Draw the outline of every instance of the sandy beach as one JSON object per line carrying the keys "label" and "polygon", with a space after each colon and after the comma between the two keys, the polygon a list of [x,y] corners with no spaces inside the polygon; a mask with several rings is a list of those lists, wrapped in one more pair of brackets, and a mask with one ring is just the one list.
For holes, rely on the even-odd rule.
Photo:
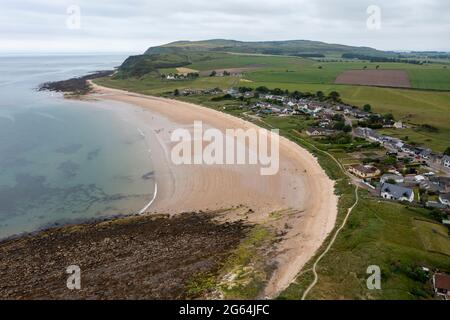
{"label": "sandy beach", "polygon": [[[170,137],[173,130],[180,128],[192,129],[194,121],[201,121],[209,127],[218,129],[223,132],[227,129],[240,129],[258,128],[253,123],[204,107],[188,103],[167,99],[142,95],[94,85],[94,92],[89,98],[116,101],[140,107],[146,110],[145,117],[138,120],[147,125],[146,129],[139,129],[147,140],[153,163],[157,191],[145,211],[149,214],[166,213],[172,214],[236,208],[235,213],[223,218],[231,220],[245,219],[253,223],[265,224],[285,233],[283,240],[277,245],[275,259],[277,266],[264,292],[264,297],[274,297],[291,283],[304,265],[315,253],[335,226],[338,198],[334,194],[334,184],[311,154],[286,138],[280,138],[280,172],[273,176],[261,176],[259,165],[174,165],[170,159],[171,142]],[[277,219],[273,218],[273,212],[277,212]]]}

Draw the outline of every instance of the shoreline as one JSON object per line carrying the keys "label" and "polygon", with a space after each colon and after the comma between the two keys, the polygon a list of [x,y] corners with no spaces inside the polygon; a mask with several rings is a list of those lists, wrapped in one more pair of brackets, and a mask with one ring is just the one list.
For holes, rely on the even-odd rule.
{"label": "shoreline", "polygon": [[[155,168],[155,183],[160,187],[147,209],[140,213],[159,214],[164,213],[174,215],[184,212],[200,212],[242,207],[250,209],[253,213],[243,215],[243,213],[229,214],[225,219],[232,221],[243,219],[250,223],[265,224],[277,231],[286,233],[283,239],[276,247],[275,261],[276,267],[264,293],[264,297],[274,298],[292,282],[303,267],[316,253],[335,226],[337,215],[337,197],[334,193],[334,183],[326,174],[312,154],[286,138],[280,137],[280,172],[276,177],[262,178],[257,172],[257,168],[246,166],[235,167],[205,166],[175,166],[171,164],[168,157],[170,128],[187,127],[195,121],[202,121],[212,127],[221,130],[239,128],[246,129],[259,127],[254,124],[233,116],[201,106],[175,100],[149,96],[121,90],[102,87],[89,81],[94,90],[87,98],[116,101],[139,107],[148,112],[148,121],[156,138],[151,141],[152,158]],[[276,219],[270,218],[273,213],[282,216]],[[157,130],[158,125],[163,128]]]}

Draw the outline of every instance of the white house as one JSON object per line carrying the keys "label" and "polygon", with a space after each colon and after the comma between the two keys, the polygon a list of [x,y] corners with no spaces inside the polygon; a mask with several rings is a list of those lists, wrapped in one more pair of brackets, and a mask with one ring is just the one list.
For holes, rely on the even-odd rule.
{"label": "white house", "polygon": [[400,186],[387,183],[383,183],[380,194],[382,198],[390,200],[402,201],[406,201],[412,203],[414,200],[414,192],[412,189]]}
{"label": "white house", "polygon": [[445,205],[450,206],[450,193],[445,193],[447,194],[441,194],[439,197],[440,202]]}
{"label": "white house", "polygon": [[394,123],[394,128],[399,129],[403,129],[404,127],[404,126],[403,122],[399,121],[399,122]]}
{"label": "white house", "polygon": [[450,168],[450,156],[445,155],[442,159],[442,163],[444,167],[449,168]]}

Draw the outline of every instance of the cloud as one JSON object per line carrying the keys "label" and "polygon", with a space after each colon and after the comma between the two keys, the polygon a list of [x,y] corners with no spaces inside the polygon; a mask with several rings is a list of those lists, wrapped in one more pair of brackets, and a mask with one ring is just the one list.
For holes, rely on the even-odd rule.
{"label": "cloud", "polygon": [[[306,39],[345,44],[367,46],[388,50],[450,50],[446,34],[450,27],[450,2],[446,0],[348,0],[344,1],[326,0],[223,0],[219,1],[201,0],[184,1],[180,0],[130,0],[126,1],[112,0],[91,1],[87,0],[17,0],[3,4],[0,13],[0,51],[60,52],[107,52],[118,51],[141,52],[150,46],[177,40],[195,40],[215,38],[224,38],[242,40],[271,40]],[[378,5],[381,10],[381,30],[370,30],[365,26],[368,15],[366,11],[369,5]],[[67,8],[72,5],[78,5],[81,11],[81,29],[71,29],[67,27]]]}

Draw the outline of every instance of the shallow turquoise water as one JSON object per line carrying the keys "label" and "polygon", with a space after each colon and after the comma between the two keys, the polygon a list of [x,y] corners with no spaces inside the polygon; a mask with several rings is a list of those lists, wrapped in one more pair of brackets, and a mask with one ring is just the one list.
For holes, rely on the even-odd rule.
{"label": "shallow turquoise water", "polygon": [[120,64],[125,56],[105,56],[63,57],[53,56],[49,57],[0,57],[0,239],[24,232],[31,232],[44,227],[99,217],[139,212],[152,198],[154,183],[147,173],[152,172],[152,165],[145,143],[132,121],[127,118],[126,106],[105,102],[85,102],[62,99],[60,95],[46,92],[38,92],[34,89],[42,82],[59,80],[81,75],[91,71],[110,69]]}

